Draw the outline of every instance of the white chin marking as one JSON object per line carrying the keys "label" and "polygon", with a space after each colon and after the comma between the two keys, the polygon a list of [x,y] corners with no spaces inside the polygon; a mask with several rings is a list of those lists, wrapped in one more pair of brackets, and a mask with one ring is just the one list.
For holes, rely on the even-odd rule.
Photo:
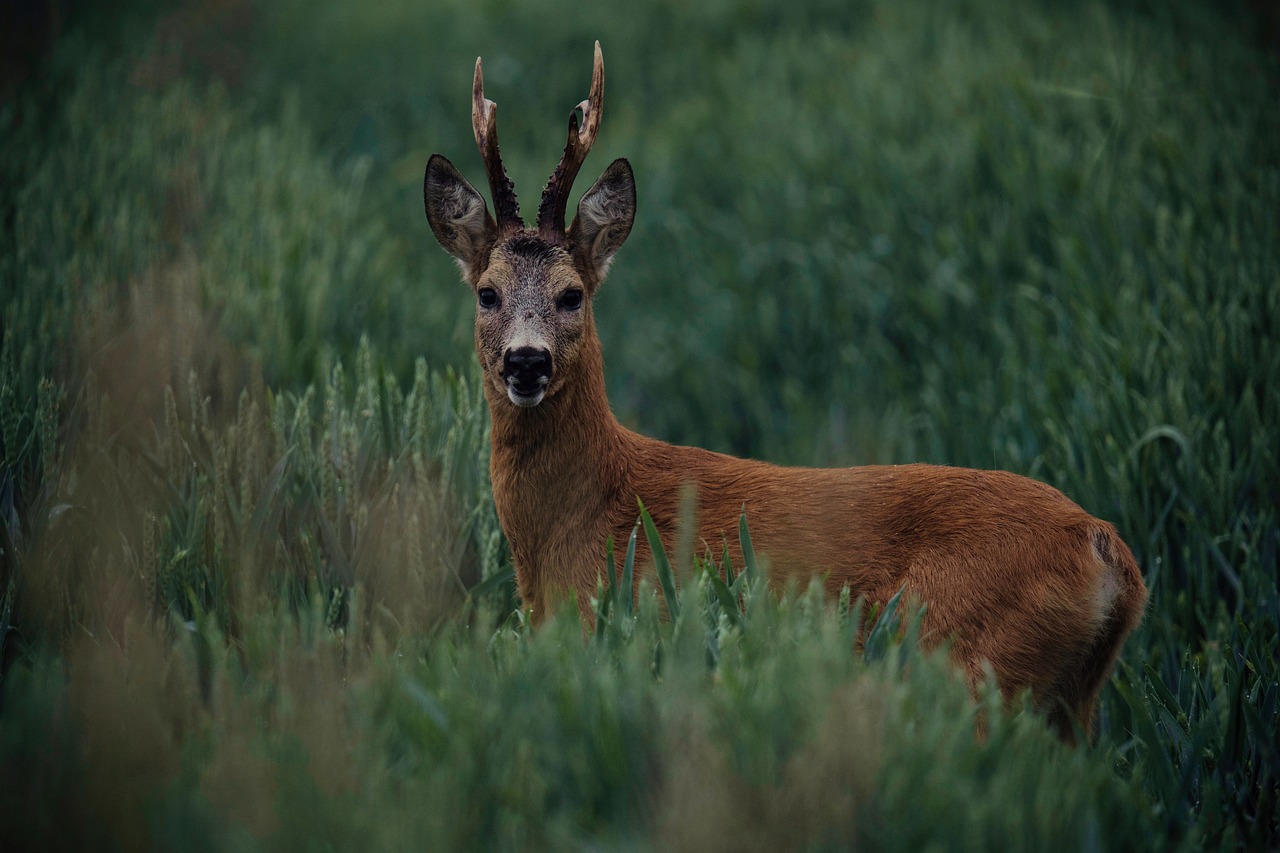
{"label": "white chin marking", "polygon": [[535,394],[530,396],[518,395],[510,385],[507,385],[507,394],[510,400],[514,405],[525,408],[531,408],[537,406],[543,399],[546,393],[541,389]]}

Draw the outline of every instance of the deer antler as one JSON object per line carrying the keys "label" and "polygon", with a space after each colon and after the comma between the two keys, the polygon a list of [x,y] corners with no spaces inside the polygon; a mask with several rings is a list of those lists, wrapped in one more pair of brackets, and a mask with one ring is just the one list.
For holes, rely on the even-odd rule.
{"label": "deer antler", "polygon": [[[537,219],[538,229],[543,238],[559,243],[565,234],[565,214],[569,193],[574,180],[594,142],[601,121],[603,101],[604,73],[601,47],[598,39],[595,43],[592,81],[588,99],[581,102],[570,115],[567,143],[561,161],[551,176],[542,194]],[[583,115],[582,128],[578,126],[577,113],[580,109]]]}
{"label": "deer antler", "polygon": [[483,159],[495,208],[496,219],[500,230],[521,229],[523,225],[513,183],[506,173],[500,157],[496,125],[496,103],[484,97],[481,58],[477,57],[474,76],[472,123],[476,142]]}

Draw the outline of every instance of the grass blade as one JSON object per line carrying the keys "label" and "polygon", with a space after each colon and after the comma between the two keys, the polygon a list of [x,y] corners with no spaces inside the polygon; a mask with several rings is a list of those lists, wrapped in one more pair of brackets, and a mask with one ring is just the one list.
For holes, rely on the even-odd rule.
{"label": "grass blade", "polygon": [[647,511],[640,501],[640,520],[644,527],[646,536],[655,564],[655,570],[667,605],[668,613],[672,622],[678,620],[680,607],[671,566],[655,524]]}
{"label": "grass blade", "polygon": [[637,535],[640,524],[638,521],[634,526],[628,540],[628,545],[624,560],[622,583],[623,587],[623,612],[626,617],[630,617],[633,613],[634,607],[634,570],[637,542]]}
{"label": "grass blade", "polygon": [[[613,538],[609,537],[606,544],[607,551],[606,558],[607,584],[598,598],[596,613],[595,635],[598,641],[603,640],[610,610],[617,595],[617,572]],[[597,587],[601,587],[598,582]]]}
{"label": "grass blade", "polygon": [[746,578],[747,587],[753,586],[759,571],[749,532],[745,505],[744,503],[739,520],[739,540],[743,555],[744,566],[743,573]]}
{"label": "grass blade", "polygon": [[869,661],[876,661],[883,658],[897,629],[900,620],[898,610],[899,603],[905,591],[905,586],[893,595],[878,614],[868,633],[864,646],[864,657]]}

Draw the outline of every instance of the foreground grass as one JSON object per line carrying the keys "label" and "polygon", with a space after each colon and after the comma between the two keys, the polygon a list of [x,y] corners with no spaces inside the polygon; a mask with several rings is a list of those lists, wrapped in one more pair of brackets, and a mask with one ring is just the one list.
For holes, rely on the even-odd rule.
{"label": "foreground grass", "polygon": [[[2,111],[0,477],[0,844],[192,847],[622,846],[1267,847],[1280,843],[1278,788],[1280,409],[1280,122],[1271,102],[1276,69],[1221,17],[1188,4],[1165,9],[823,4],[490,9],[469,4],[251,6],[189,5],[155,23],[144,10],[100,41],[73,26],[36,83]],[[605,41],[611,108],[597,162],[630,155],[640,177],[641,215],[598,309],[619,414],[660,436],[802,464],[922,460],[1014,469],[1047,480],[1122,529],[1153,589],[1148,615],[1103,699],[1096,747],[1065,751],[1029,714],[986,707],[987,740],[974,739],[976,710],[942,665],[892,643],[852,655],[851,619],[801,590],[728,608],[709,577],[682,572],[680,619],[664,624],[647,595],[630,615],[614,601],[599,640],[584,642],[573,620],[530,635],[511,612],[508,562],[487,491],[485,412],[468,371],[468,296],[423,227],[419,183],[427,153],[441,149],[466,168],[468,68],[482,52],[504,113],[503,143],[528,209],[560,142],[561,114],[579,98],[593,37]]]}
{"label": "foreground grass", "polygon": [[1153,819],[1134,784],[1115,778],[1106,753],[1065,748],[1029,713],[1007,718],[989,696],[985,742],[975,738],[975,711],[965,689],[943,664],[887,643],[872,661],[850,653],[857,623],[824,607],[817,591],[779,601],[756,583],[735,620],[714,612],[705,580],[687,587],[676,624],[664,623],[647,585],[633,614],[616,613],[594,641],[584,643],[573,613],[536,635],[508,626],[493,630],[485,617],[390,655],[349,642],[329,629],[322,601],[286,614],[261,614],[234,645],[206,619],[174,635],[157,621],[130,621],[116,639],[76,639],[59,659],[42,656],[8,676],[3,752],[9,778],[22,781],[6,792],[5,832],[10,842],[71,847],[108,837],[125,846],[236,848],[279,847],[520,849],[592,845],[732,850],[824,845],[917,849],[963,839],[976,849],[1034,846],[1138,845],[1151,837]]}

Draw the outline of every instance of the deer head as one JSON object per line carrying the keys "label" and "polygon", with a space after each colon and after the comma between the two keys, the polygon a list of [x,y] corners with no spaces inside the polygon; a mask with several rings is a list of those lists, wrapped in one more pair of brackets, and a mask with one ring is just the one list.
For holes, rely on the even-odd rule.
{"label": "deer head", "polygon": [[427,164],[424,185],[426,216],[436,240],[456,259],[477,300],[475,341],[486,382],[518,407],[535,407],[564,386],[587,342],[598,346],[592,314],[592,301],[615,254],[629,234],[635,214],[635,185],[629,162],[616,159],[580,200],[573,223],[565,228],[565,212],[571,186],[597,135],[602,114],[604,74],[601,47],[596,41],[590,95],[570,114],[568,140],[561,160],[543,191],[535,228],[527,228],[521,219],[513,185],[500,161],[496,125],[496,104],[484,97],[481,60],[477,58],[473,89],[473,131],[486,168],[497,220],[490,214],[483,197],[445,157],[435,153]]}

